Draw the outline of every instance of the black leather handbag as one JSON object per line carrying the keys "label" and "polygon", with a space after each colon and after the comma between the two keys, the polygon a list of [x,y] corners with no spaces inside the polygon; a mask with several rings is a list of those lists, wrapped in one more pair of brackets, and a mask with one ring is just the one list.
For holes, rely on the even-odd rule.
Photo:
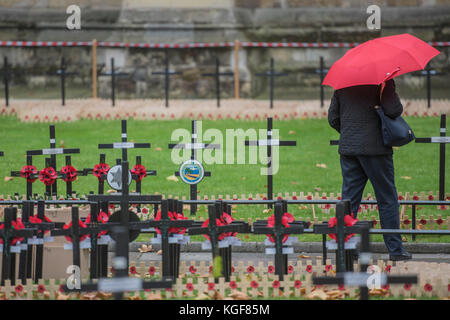
{"label": "black leather handbag", "polygon": [[385,115],[385,114],[381,106],[375,106],[376,111],[380,117],[383,142],[385,146],[392,147],[396,146],[397,147],[405,145],[415,139],[415,136],[413,131],[405,120],[400,116],[393,119]]}

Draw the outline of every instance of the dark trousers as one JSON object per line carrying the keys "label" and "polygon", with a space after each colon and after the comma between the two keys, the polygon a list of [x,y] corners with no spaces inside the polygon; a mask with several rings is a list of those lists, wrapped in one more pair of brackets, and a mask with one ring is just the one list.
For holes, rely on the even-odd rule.
{"label": "dark trousers", "polygon": [[[349,199],[351,202],[351,209],[355,217],[356,217],[367,181],[369,179],[374,189],[377,201],[380,218],[380,224],[383,229],[400,229],[398,198],[395,183],[394,168],[392,155],[368,156],[349,156],[341,155],[340,160],[343,179],[342,192],[342,199]],[[390,254],[397,255],[403,252],[402,240],[400,235],[391,235],[387,234],[383,235],[385,244]]]}

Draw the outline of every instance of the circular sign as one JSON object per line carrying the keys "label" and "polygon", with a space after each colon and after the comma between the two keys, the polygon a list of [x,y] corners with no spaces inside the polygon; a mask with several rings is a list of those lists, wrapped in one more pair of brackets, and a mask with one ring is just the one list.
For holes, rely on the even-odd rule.
{"label": "circular sign", "polygon": [[200,182],[203,178],[204,176],[204,169],[202,165],[199,161],[195,160],[187,160],[181,164],[179,172],[181,180],[188,184],[196,184]]}
{"label": "circular sign", "polygon": [[[107,181],[110,186],[114,189],[117,190],[122,190],[122,167],[121,165],[117,165],[115,166],[114,166],[108,171],[107,176]],[[130,170],[128,173],[128,185],[130,185],[132,181],[132,176]]]}

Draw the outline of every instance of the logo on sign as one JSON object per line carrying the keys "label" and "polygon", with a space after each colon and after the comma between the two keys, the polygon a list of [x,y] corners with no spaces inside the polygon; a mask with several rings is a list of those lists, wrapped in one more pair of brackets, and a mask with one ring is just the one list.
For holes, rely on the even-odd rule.
{"label": "logo on sign", "polygon": [[183,162],[181,166],[179,171],[181,180],[188,184],[196,184],[200,182],[203,178],[204,176],[204,169],[202,165],[199,161],[195,160],[188,160],[184,162]]}
{"label": "logo on sign", "polygon": [[[114,189],[117,190],[121,190],[122,188],[122,166],[120,165],[116,165],[109,170],[107,174],[107,181],[110,186]],[[130,185],[132,181],[132,178],[130,170],[128,173],[128,185]]]}

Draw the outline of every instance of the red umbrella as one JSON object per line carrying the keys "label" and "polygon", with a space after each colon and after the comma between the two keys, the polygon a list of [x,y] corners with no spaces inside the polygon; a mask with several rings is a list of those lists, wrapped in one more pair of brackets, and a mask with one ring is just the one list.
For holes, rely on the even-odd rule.
{"label": "red umbrella", "polygon": [[344,56],[334,63],[327,74],[322,84],[331,86],[336,90],[347,87],[362,85],[378,85],[391,78],[410,72],[424,69],[428,62],[440,52],[423,41],[409,34],[400,34],[402,35],[389,36],[367,41],[346,52]]}

